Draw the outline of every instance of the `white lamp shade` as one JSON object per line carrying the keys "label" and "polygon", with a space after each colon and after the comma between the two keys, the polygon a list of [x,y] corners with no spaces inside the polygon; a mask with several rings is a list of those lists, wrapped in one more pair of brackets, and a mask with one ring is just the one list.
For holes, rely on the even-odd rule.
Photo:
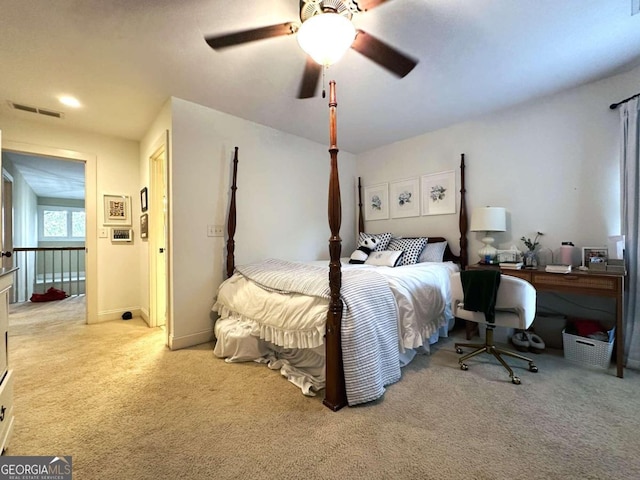
{"label": "white lamp shade", "polygon": [[506,231],[506,209],[502,207],[487,207],[474,208],[472,213],[470,231],[499,232]]}
{"label": "white lamp shade", "polygon": [[338,61],[351,46],[355,38],[356,32],[355,27],[349,19],[341,15],[334,13],[321,13],[313,16],[302,23],[297,33],[297,39],[301,48],[308,54],[319,64],[326,66],[330,65]]}

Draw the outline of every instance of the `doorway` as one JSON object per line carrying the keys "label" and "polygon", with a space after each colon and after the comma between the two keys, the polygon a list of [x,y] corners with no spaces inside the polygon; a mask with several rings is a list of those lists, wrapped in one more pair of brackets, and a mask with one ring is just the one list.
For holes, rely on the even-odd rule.
{"label": "doorway", "polygon": [[[85,315],[85,323],[94,323],[97,319],[97,260],[96,160],[95,156],[77,152],[14,142],[4,142],[2,149],[4,167],[12,169],[8,172],[12,177],[13,201],[12,237],[14,249],[23,246],[38,247],[38,232],[33,224],[33,216],[42,214],[38,209],[39,194],[29,186],[27,178],[40,176],[39,182],[51,184],[52,198],[71,195],[62,191],[80,188],[83,190],[76,196],[83,196],[81,200],[76,199],[75,204],[81,203],[83,207],[76,207],[76,211],[82,211],[82,215],[69,215],[69,221],[84,218],[84,240],[73,247],[78,254],[82,254],[82,260],[65,259],[65,263],[83,271],[82,287],[84,291]],[[20,267],[17,278],[16,285],[23,285],[21,290],[16,289],[15,295],[17,300],[28,301],[31,289],[24,286],[36,286],[39,281],[34,252],[31,261],[23,260],[14,252],[13,259],[14,265]],[[65,276],[59,272],[60,265],[54,266],[52,270],[43,276],[45,283],[48,277],[54,280]],[[74,200],[59,201],[61,210],[69,212],[73,209]],[[79,175],[82,186],[71,187],[70,178]],[[75,287],[68,287],[78,294],[79,290],[77,277]],[[8,177],[3,177],[3,188]]]}
{"label": "doorway", "polygon": [[149,269],[150,273],[149,294],[149,327],[160,327],[164,326],[167,333],[167,343],[170,347],[170,338],[172,331],[169,297],[168,217],[167,146],[167,133],[156,142],[153,154],[149,157],[149,170],[150,182],[148,206]]}

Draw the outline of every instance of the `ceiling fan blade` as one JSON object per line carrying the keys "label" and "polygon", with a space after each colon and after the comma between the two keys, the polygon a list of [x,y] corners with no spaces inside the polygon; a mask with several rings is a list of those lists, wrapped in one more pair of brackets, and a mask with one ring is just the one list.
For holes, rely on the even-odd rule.
{"label": "ceiling fan blade", "polygon": [[280,36],[294,34],[298,27],[292,22],[287,23],[279,24],[222,35],[210,36],[205,37],[205,40],[210,47],[214,49],[220,49],[254,41]]}
{"label": "ceiling fan blade", "polygon": [[323,67],[312,59],[311,57],[307,57],[306,63],[297,99],[298,98],[302,99],[314,97],[315,95]]}
{"label": "ceiling fan blade", "polygon": [[357,35],[351,47],[352,48],[373,61],[401,78],[407,75],[417,64],[417,62],[403,53],[362,30],[357,30]]}
{"label": "ceiling fan blade", "polygon": [[363,12],[370,10],[378,6],[383,3],[384,3],[389,0],[356,0],[355,4],[357,4],[359,10]]}

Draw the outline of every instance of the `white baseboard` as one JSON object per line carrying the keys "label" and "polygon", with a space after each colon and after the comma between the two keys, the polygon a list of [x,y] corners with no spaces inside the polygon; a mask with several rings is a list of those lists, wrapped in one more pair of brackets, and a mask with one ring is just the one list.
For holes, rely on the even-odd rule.
{"label": "white baseboard", "polygon": [[88,323],[99,323],[116,320],[122,320],[122,316],[124,312],[129,311],[131,312],[133,317],[142,317],[142,313],[140,307],[133,307],[129,308],[98,312],[96,321],[89,320]]}
{"label": "white baseboard", "polygon": [[144,308],[141,308],[140,310],[140,314],[139,316],[144,320],[148,327],[149,325],[150,327],[150,322],[148,310]]}
{"label": "white baseboard", "polygon": [[169,345],[170,350],[176,350],[186,348],[205,343],[209,342],[213,340],[213,330],[206,330],[208,331],[199,332],[197,333],[179,337],[173,336],[169,336]]}

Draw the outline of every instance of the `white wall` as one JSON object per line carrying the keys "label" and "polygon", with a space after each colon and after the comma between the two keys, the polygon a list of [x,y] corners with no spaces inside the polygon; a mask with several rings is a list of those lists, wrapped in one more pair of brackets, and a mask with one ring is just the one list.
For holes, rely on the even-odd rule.
{"label": "white wall", "polygon": [[[504,249],[515,243],[522,251],[521,236],[532,237],[537,230],[545,233],[541,240],[542,247],[558,249],[562,241],[572,241],[578,246],[606,245],[607,236],[620,234],[619,145],[619,112],[610,110],[609,105],[638,92],[640,85],[640,67],[629,72],[437,131],[429,133],[358,155],[357,170],[365,185],[369,185],[458,168],[461,152],[466,154],[467,207],[471,213],[473,207],[490,205],[506,207],[508,213],[507,232],[495,234],[496,243]],[[373,232],[390,231],[400,234],[422,234],[446,237],[457,246],[458,230],[457,215],[368,222],[365,228]],[[477,262],[481,233],[469,233],[469,262]]]}
{"label": "white wall", "polygon": [[[237,205],[236,262],[240,264],[271,257],[298,260],[328,259],[329,230],[327,216],[327,200],[329,169],[328,145],[322,145],[179,99],[173,98],[172,103],[172,120],[170,166],[171,261],[173,276],[173,292],[174,348],[201,342],[211,337],[214,318],[211,308],[218,286],[224,278],[226,255],[224,238],[207,237],[207,224],[225,225],[228,207],[231,170],[234,147],[239,146]],[[343,254],[349,255],[355,247],[354,190],[355,157],[340,153],[339,159],[343,189]]]}
{"label": "white wall", "polygon": [[[0,126],[3,142],[16,142],[95,155],[97,164],[97,194],[96,211],[87,211],[87,218],[91,215],[98,220],[98,226],[102,228],[102,194],[121,194],[130,195],[133,201],[139,201],[139,146],[138,142],[69,129],[58,125],[59,120],[40,122],[18,119],[15,114],[10,117],[0,116]],[[98,317],[92,321],[119,318],[125,310],[138,311],[140,295],[139,241],[129,244],[122,243],[112,244],[109,239],[100,238],[97,243],[98,297],[97,301]]]}
{"label": "white wall", "polygon": [[35,193],[25,181],[23,176],[14,166],[12,162],[3,156],[2,165],[13,177],[13,196],[14,202],[13,223],[13,236],[14,246],[27,247],[37,247],[37,208],[38,200]]}

